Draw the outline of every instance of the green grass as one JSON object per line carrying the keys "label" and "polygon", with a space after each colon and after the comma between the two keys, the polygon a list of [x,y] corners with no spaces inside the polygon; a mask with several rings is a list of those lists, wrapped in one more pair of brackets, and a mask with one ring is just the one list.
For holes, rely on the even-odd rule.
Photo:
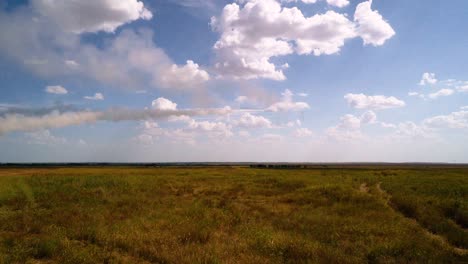
{"label": "green grass", "polygon": [[[454,247],[467,249],[468,169],[458,168],[386,168],[366,167],[350,169],[342,168],[282,170],[278,169],[255,169],[239,167],[175,168],[139,168],[105,167],[101,168],[0,169],[0,263],[468,263],[468,257]],[[366,192],[360,191],[359,185],[366,183],[369,188]],[[378,182],[387,193],[383,193],[376,187]]]}

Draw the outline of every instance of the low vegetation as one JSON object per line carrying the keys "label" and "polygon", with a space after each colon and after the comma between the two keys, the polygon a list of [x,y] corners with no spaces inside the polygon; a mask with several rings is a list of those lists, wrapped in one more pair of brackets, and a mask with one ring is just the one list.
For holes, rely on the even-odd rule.
{"label": "low vegetation", "polygon": [[467,263],[468,168],[382,167],[354,167],[350,168],[330,167],[291,169],[232,167],[137,168],[133,167],[48,168],[0,168],[0,263]]}

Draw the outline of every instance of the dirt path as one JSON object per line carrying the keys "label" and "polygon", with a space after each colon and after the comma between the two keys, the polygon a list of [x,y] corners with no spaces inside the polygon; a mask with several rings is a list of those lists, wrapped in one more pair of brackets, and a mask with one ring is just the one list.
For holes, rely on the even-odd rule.
{"label": "dirt path", "polygon": [[[410,218],[406,217],[404,217],[415,225],[422,229],[424,233],[428,238],[439,242],[443,247],[450,248],[455,254],[465,256],[463,255],[468,255],[468,249],[459,248],[454,246],[448,242],[446,238],[440,235],[435,234],[431,232],[420,224],[417,220]],[[396,213],[403,215],[392,207],[391,208],[390,203],[391,195],[386,192],[381,186],[381,182],[379,182],[376,186],[376,188],[379,194],[385,201],[385,205],[390,208]]]}

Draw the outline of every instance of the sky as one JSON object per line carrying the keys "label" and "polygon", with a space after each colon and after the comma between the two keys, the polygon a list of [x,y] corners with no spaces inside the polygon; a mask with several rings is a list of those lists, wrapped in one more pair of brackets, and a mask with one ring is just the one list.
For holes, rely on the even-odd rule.
{"label": "sky", "polygon": [[437,162],[468,163],[468,156],[468,2],[464,0],[439,1],[407,0],[163,0],[2,0],[0,7],[0,162],[242,162]]}

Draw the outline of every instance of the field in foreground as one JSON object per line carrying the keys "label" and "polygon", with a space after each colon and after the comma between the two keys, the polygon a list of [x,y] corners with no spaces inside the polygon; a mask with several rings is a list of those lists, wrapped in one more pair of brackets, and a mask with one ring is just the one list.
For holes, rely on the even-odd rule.
{"label": "field in foreground", "polygon": [[427,263],[468,263],[468,168],[386,167],[325,168],[303,169],[257,169],[244,167],[164,168],[103,167],[99,168],[0,168],[0,263]]}

